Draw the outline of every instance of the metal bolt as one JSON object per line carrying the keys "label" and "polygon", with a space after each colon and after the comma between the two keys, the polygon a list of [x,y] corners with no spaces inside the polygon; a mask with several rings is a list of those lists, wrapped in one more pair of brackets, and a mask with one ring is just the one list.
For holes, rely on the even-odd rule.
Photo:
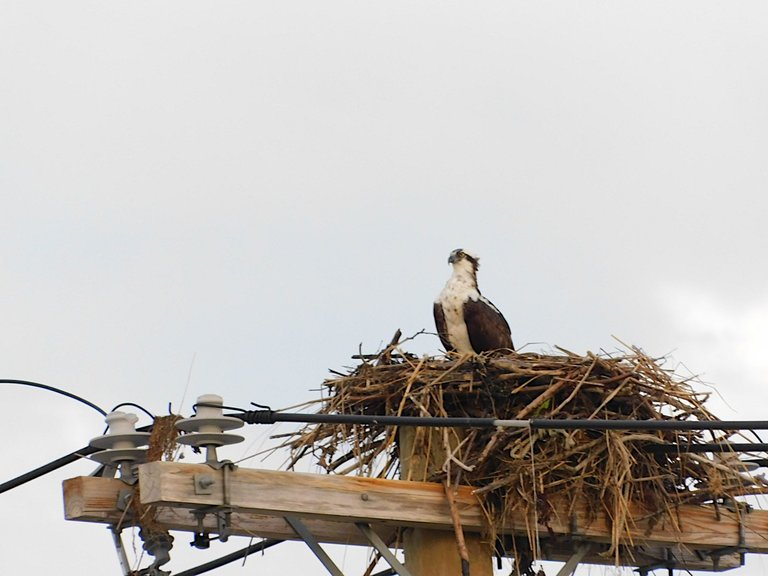
{"label": "metal bolt", "polygon": [[195,474],[194,479],[195,489],[195,493],[203,495],[208,494],[212,494],[212,490],[211,487],[215,484],[215,480],[211,475],[207,474]]}
{"label": "metal bolt", "polygon": [[368,501],[369,499],[369,495],[366,493],[362,493],[361,496],[360,496],[363,501]]}

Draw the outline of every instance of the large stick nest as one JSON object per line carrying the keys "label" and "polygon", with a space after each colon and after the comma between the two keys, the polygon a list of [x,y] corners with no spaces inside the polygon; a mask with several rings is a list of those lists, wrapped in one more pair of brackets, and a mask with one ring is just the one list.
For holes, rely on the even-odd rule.
{"label": "large stick nest", "polygon": [[[416,443],[436,444],[427,450],[437,462],[427,478],[415,478],[412,471],[401,470],[401,448],[396,428],[379,425],[318,424],[305,426],[287,441],[292,450],[290,466],[310,455],[328,473],[394,478],[399,472],[418,480],[458,482],[476,487],[488,516],[491,535],[502,526],[504,517],[533,518],[544,525],[554,502],[583,502],[593,514],[605,513],[612,523],[611,550],[618,562],[618,545],[629,526],[629,507],[638,504],[650,514],[667,515],[674,523],[674,507],[680,503],[699,504],[766,492],[768,484],[762,477],[749,477],[735,455],[684,452],[685,447],[728,440],[730,433],[670,431],[482,429],[430,431],[418,428]],[[418,358],[392,345],[378,355],[357,357],[361,363],[324,383],[329,393],[318,411],[330,414],[491,417],[498,419],[616,419],[698,421],[717,420],[704,406],[708,394],[694,391],[690,381],[679,377],[636,347],[613,355],[578,355],[562,350],[562,356],[515,352],[505,356]],[[681,446],[680,452],[662,453],[650,449],[657,444]]]}

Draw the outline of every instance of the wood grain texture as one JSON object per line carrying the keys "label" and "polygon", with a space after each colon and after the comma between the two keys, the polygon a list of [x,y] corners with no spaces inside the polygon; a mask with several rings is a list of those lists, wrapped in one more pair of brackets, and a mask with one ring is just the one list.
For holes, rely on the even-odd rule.
{"label": "wood grain texture", "polygon": [[[446,506],[453,531],[423,527],[416,527],[406,532],[404,540],[404,552],[407,566],[414,576],[442,576],[446,574],[482,576],[492,576],[493,572],[490,553],[490,543],[475,530],[465,528],[457,498],[453,498],[453,488],[449,488],[452,497],[449,502],[444,486],[441,500]],[[404,427],[399,429],[400,464],[401,478],[422,480],[440,468],[445,460],[447,445],[453,451],[459,444],[465,431],[460,429],[444,429]],[[463,493],[467,502],[474,504],[476,499],[475,495]]]}
{"label": "wood grain texture", "polygon": [[[295,515],[341,521],[356,521],[451,529],[450,512],[441,484],[284,472],[240,468],[231,473],[230,503],[233,507],[265,515]],[[224,505],[223,473],[203,465],[154,462],[141,465],[139,475],[142,503],[195,508],[203,506]],[[483,515],[470,488],[464,486],[455,497],[464,522],[473,532],[482,530]],[[194,474],[207,474],[213,477],[212,494],[208,495],[194,493]]]}
{"label": "wood grain texture", "polygon": [[[449,532],[454,528],[441,484],[320,475],[239,468],[231,473],[232,533],[236,535],[297,539],[281,516],[291,514],[301,517],[320,542],[366,544],[352,521],[368,521],[385,541],[391,539],[397,526],[426,527]],[[768,553],[768,511],[742,512],[743,540],[739,538],[740,526],[737,514],[721,508],[719,518],[714,509],[706,506],[681,506],[678,511],[677,526],[668,519],[655,521],[638,511],[633,517],[625,542],[637,557],[636,565],[647,565],[671,551],[691,569],[712,570],[712,562],[706,555],[725,548],[719,569],[738,565],[738,556],[731,547],[754,553]],[[223,504],[222,474],[204,465],[155,462],[140,466],[139,480],[143,503],[158,505],[158,521],[170,529],[194,531],[198,525],[191,510]],[[88,477],[78,477],[64,481],[64,510],[66,519],[113,524],[121,520],[123,513],[117,506],[119,494],[131,487],[116,479]],[[610,524],[603,515],[590,520],[585,510],[576,506],[574,516],[553,514],[546,526],[539,526],[543,557],[555,560],[568,559],[575,541],[586,540],[597,544],[610,542]],[[480,533],[484,517],[470,487],[460,487],[456,495],[464,531]],[[210,474],[214,480],[211,495],[195,494],[194,474]],[[525,518],[509,518],[505,532],[521,539],[526,537]],[[614,560],[591,553],[584,562],[610,564]],[[207,528],[215,528],[211,515],[205,521]],[[131,518],[123,518],[124,525],[130,525]]]}

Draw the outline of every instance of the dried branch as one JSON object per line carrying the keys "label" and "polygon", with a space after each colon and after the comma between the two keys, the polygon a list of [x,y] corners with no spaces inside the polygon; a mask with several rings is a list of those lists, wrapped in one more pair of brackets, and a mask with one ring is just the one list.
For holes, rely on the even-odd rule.
{"label": "dried branch", "polygon": [[[545,418],[562,419],[717,420],[704,406],[707,395],[693,389],[691,380],[678,378],[663,366],[664,359],[653,359],[635,347],[614,355],[588,353],[584,357],[560,348],[565,355],[511,354],[502,357],[420,358],[403,351],[399,333],[379,356],[369,355],[348,373],[325,381],[329,394],[321,404],[320,413],[393,415],[494,417],[498,419]],[[629,507],[639,505],[651,515],[667,516],[672,522],[678,504],[710,502],[766,492],[766,480],[749,476],[737,463],[708,454],[655,453],[647,449],[654,444],[698,445],[709,439],[701,432],[665,430],[642,432],[621,431],[475,429],[454,448],[446,451],[445,464],[432,480],[451,483],[450,469],[461,471],[462,483],[475,486],[490,521],[490,534],[511,514],[529,521],[529,539],[535,551],[536,518],[543,525],[554,512],[550,499],[583,500],[593,514],[604,513],[613,520],[611,553],[618,559],[619,543],[630,531]],[[284,443],[292,450],[291,463],[311,455],[326,471],[384,478],[397,474],[400,454],[396,428],[379,425],[352,425],[312,424],[298,431]]]}

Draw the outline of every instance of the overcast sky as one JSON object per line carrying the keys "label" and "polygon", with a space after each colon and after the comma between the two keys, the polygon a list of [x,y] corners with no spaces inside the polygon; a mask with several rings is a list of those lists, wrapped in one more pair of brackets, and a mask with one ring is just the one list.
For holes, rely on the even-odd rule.
{"label": "overcast sky", "polygon": [[[328,370],[349,365],[358,348],[375,352],[399,327],[407,334],[432,328],[431,305],[448,276],[447,254],[459,246],[481,255],[480,289],[507,315],[516,345],[537,352],[558,345],[580,353],[616,348],[614,335],[701,377],[717,390],[709,406],[722,419],[765,419],[768,317],[765,217],[768,212],[768,5],[764,2],[199,2],[69,2],[0,0],[0,214],[0,378],[25,378],[64,388],[108,409],[120,402],[134,401],[157,413],[189,408],[197,394],[218,393],[230,404],[246,406],[250,400],[280,408],[315,399]],[[1,496],[4,516],[0,539],[3,572],[81,574],[85,563],[104,573],[120,573],[106,528],[63,521],[59,482],[94,469],[84,461]],[[80,447],[104,430],[97,412],[41,390],[0,387],[4,441],[1,482]],[[307,549],[287,544],[217,573],[325,573]],[[179,535],[171,566],[176,571],[213,558],[230,548],[215,546],[207,553],[189,550],[187,535]],[[268,430],[248,430],[249,442],[222,453],[235,460],[267,444]],[[350,575],[364,571],[360,551],[340,548],[333,553]],[[753,556],[734,576],[757,576],[768,572],[768,561]],[[438,338],[423,335],[408,348],[415,353],[438,353]]]}

